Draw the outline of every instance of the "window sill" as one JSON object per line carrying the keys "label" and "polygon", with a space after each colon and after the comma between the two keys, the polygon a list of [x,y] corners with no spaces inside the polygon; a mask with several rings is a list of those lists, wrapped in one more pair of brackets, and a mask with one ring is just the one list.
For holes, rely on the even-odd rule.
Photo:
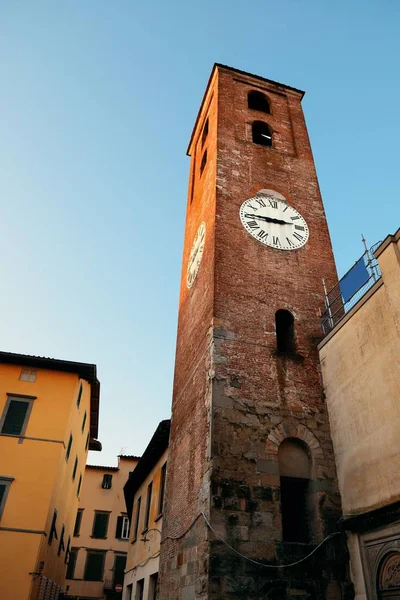
{"label": "window sill", "polygon": [[163,515],[162,511],[154,520],[154,522],[158,522],[163,516]]}
{"label": "window sill", "polygon": [[102,537],[96,536],[91,535],[91,537],[90,535],[91,539],[107,540],[105,539],[107,539],[107,535],[106,537]]}
{"label": "window sill", "polygon": [[117,542],[118,541],[126,542],[129,541],[129,538],[116,538]]}

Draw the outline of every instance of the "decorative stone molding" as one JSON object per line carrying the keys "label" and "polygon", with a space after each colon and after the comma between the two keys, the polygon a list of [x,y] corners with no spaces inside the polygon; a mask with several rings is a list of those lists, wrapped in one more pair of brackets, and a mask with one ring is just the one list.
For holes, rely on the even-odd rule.
{"label": "decorative stone molding", "polygon": [[306,426],[294,419],[289,419],[283,421],[270,431],[267,439],[266,448],[267,454],[277,456],[280,444],[287,438],[296,438],[301,440],[305,443],[309,450],[313,463],[318,459],[324,459],[323,451],[318,440],[315,436]]}

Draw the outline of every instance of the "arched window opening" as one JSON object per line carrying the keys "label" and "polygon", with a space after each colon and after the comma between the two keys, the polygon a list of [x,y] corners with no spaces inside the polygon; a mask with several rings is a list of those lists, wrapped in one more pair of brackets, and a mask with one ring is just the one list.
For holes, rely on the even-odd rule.
{"label": "arched window opening", "polygon": [[289,438],[281,443],[278,452],[280,479],[281,513],[282,519],[282,537],[284,541],[306,543],[310,542],[310,503],[309,494],[310,472],[310,458],[306,447],[300,440]]}
{"label": "arched window opening", "polygon": [[200,166],[200,174],[201,176],[203,172],[207,162],[207,150],[205,150],[203,155],[202,158]]}
{"label": "arched window opening", "polygon": [[261,92],[252,90],[248,94],[248,108],[270,114],[270,107],[269,102],[266,96]]}
{"label": "arched window opening", "polygon": [[201,144],[203,148],[205,142],[208,135],[209,127],[209,120],[208,117],[203,128],[202,135],[202,139]]}
{"label": "arched window opening", "polygon": [[272,132],[268,125],[261,121],[255,121],[252,125],[252,139],[254,143],[270,147],[272,146]]}
{"label": "arched window opening", "polygon": [[277,349],[279,352],[290,353],[295,353],[294,326],[294,318],[291,312],[286,310],[281,309],[276,312],[275,318],[277,345]]}

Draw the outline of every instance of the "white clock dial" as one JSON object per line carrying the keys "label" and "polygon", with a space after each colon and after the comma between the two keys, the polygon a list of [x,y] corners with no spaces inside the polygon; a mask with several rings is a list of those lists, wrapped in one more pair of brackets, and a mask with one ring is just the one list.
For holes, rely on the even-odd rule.
{"label": "white clock dial", "polygon": [[191,288],[194,282],[200,267],[201,261],[202,259],[205,241],[206,227],[205,222],[202,222],[199,227],[196,235],[194,239],[189,258],[186,281],[188,288]]}
{"label": "white clock dial", "polygon": [[287,203],[283,196],[279,193],[269,190],[264,192],[260,192],[254,197],[244,201],[240,208],[239,212],[241,221],[246,230],[257,240],[265,245],[281,250],[289,251],[297,249],[305,245],[309,237],[309,230],[306,222],[299,212]]}

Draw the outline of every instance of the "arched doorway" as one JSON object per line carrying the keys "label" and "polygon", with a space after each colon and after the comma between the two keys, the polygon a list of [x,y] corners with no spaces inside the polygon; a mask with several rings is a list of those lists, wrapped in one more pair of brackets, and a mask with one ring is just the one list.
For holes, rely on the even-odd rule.
{"label": "arched doorway", "polygon": [[400,552],[390,552],[384,556],[380,564],[377,575],[377,595],[380,600],[388,599],[395,600],[400,600]]}

